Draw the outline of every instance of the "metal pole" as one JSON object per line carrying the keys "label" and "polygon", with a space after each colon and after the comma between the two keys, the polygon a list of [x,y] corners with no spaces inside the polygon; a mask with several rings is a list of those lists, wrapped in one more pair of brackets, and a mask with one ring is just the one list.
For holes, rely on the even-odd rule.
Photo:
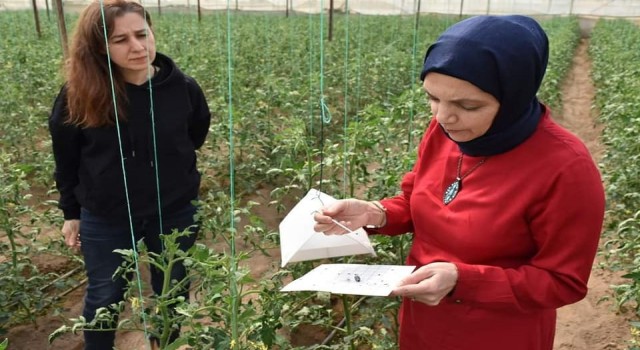
{"label": "metal pole", "polygon": [[572,15],[573,14],[574,0],[571,0],[570,6],[569,15]]}
{"label": "metal pole", "polygon": [[55,0],[55,5],[58,21],[58,27],[60,35],[63,54],[65,61],[69,56],[68,41],[63,6],[62,0]]}
{"label": "metal pole", "polygon": [[461,0],[460,4],[459,17],[460,18],[461,18],[463,14],[464,0]]}
{"label": "metal pole", "polygon": [[161,0],[157,0],[158,10],[158,14],[160,17],[161,13]]}
{"label": "metal pole", "polygon": [[39,39],[41,36],[41,32],[39,16],[37,7],[36,0],[32,0],[32,5],[34,14],[34,18],[36,29],[37,35]]}
{"label": "metal pole", "polygon": [[329,17],[329,21],[328,26],[329,24],[328,33],[328,41],[332,41],[333,25],[333,16],[334,4],[334,0],[330,0]]}
{"label": "metal pole", "polygon": [[201,20],[201,4],[200,0],[197,0],[197,11],[198,21],[200,24]]}
{"label": "metal pole", "polygon": [[421,0],[418,0],[417,5],[416,12],[416,16],[414,26],[414,31],[417,33],[419,26],[420,15],[421,7]]}
{"label": "metal pole", "polygon": [[489,15],[491,11],[491,0],[487,0],[487,5],[486,14]]}

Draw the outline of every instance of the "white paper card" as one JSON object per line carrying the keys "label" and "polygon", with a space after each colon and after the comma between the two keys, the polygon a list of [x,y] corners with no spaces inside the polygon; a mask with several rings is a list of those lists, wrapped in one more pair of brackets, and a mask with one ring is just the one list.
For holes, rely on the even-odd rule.
{"label": "white paper card", "polygon": [[377,296],[388,296],[401,279],[411,274],[416,266],[392,265],[337,264],[322,264],[286,286],[280,290],[284,292],[299,291],[318,291],[329,292],[337,294],[347,294]]}
{"label": "white paper card", "polygon": [[314,212],[335,201],[337,199],[312,188],[306,195],[287,215],[282,221],[279,227],[282,268],[288,263],[293,262],[362,254],[369,254],[376,255],[365,230],[361,228],[350,233],[342,235],[326,235],[314,231],[313,227],[315,223],[313,216]]}

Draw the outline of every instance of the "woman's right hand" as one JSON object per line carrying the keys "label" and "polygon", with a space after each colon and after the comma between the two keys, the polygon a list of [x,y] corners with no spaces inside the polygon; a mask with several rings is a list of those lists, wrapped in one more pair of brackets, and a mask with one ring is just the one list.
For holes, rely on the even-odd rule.
{"label": "woman's right hand", "polygon": [[381,226],[386,221],[385,213],[371,202],[355,199],[339,200],[322,209],[314,214],[314,219],[317,223],[313,226],[315,231],[331,235],[349,233],[344,228],[334,222],[334,220],[351,230],[355,230],[368,225]]}
{"label": "woman's right hand", "polygon": [[80,227],[80,220],[75,219],[73,220],[65,220],[62,228],[62,232],[65,239],[65,243],[73,252],[77,253],[80,249],[81,244],[80,239],[79,231]]}

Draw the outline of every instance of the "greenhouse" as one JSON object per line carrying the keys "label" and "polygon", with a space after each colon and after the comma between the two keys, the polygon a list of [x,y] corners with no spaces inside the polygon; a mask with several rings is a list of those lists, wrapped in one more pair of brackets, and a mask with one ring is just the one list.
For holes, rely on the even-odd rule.
{"label": "greenhouse", "polygon": [[[495,14],[506,14],[513,13],[533,15],[568,15],[622,17],[635,17],[640,16],[640,4],[634,0],[618,0],[614,1],[596,0],[533,0],[529,1],[509,0],[466,1],[434,0],[417,1],[413,0],[263,0],[205,0],[201,1],[193,0],[165,0],[160,2],[153,1],[143,2],[146,7],[179,8],[191,8],[199,5],[202,9],[211,10],[225,10],[229,8],[242,11],[279,12],[284,12],[288,9],[293,12],[310,13],[319,13],[321,9],[328,10],[331,6],[337,11],[358,14],[391,15],[409,15],[415,13],[419,4],[421,12],[430,13],[477,15],[490,13]],[[0,9],[23,9],[33,7],[32,1],[26,0],[3,0],[0,4]],[[66,6],[81,6],[88,2],[81,0],[63,1]],[[38,8],[43,9],[47,6],[46,1],[42,0],[34,0]]]}
{"label": "greenhouse", "polygon": [[341,349],[579,350],[640,348],[640,83],[640,0],[155,0],[0,0],[0,139],[0,350],[43,349]]}

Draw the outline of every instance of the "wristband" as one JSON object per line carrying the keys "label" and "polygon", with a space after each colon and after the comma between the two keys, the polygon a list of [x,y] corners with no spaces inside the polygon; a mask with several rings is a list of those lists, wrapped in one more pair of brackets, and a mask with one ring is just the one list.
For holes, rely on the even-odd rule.
{"label": "wristband", "polygon": [[373,201],[369,203],[371,203],[383,214],[381,223],[378,225],[372,225],[369,227],[374,228],[380,228],[386,225],[386,208],[378,201]]}

